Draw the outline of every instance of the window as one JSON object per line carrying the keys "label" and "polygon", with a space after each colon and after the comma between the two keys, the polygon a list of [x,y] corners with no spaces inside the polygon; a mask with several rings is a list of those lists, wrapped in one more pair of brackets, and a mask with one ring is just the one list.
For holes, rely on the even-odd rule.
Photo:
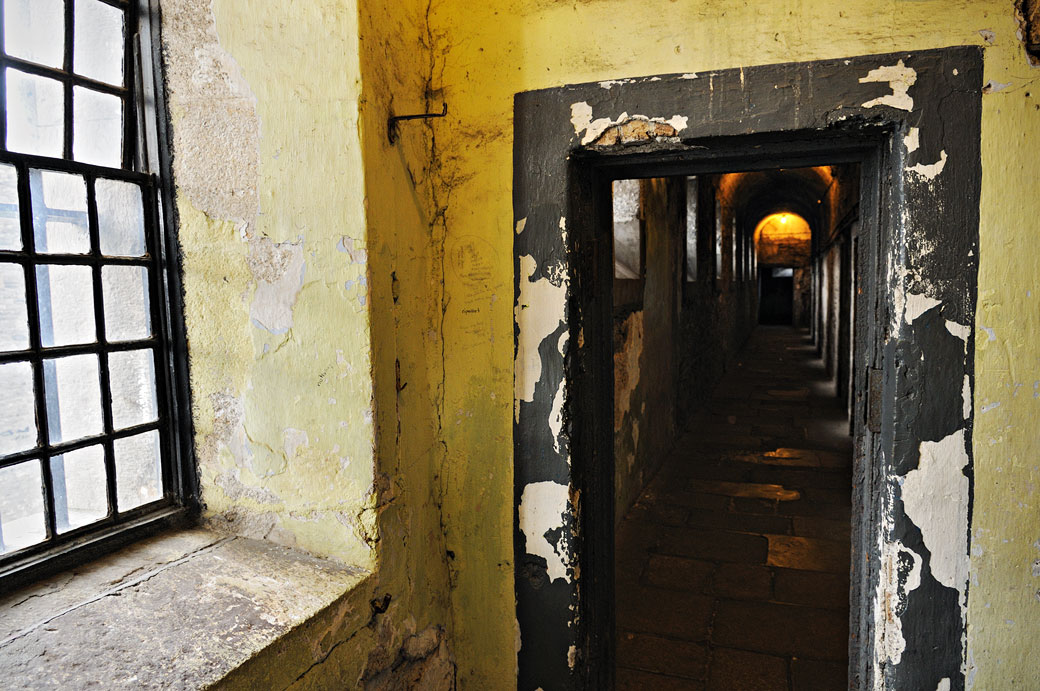
{"label": "window", "polygon": [[175,400],[184,383],[172,373],[184,370],[174,347],[169,285],[173,267],[161,215],[157,122],[151,64],[140,57],[152,55],[148,0],[0,0],[0,336],[0,579],[41,568],[54,555],[106,545],[183,512],[186,494],[177,412]]}

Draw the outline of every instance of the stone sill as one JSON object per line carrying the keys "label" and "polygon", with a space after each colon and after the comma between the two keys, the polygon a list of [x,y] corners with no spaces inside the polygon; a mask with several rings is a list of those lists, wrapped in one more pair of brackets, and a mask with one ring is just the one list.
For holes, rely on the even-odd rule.
{"label": "stone sill", "polygon": [[[306,650],[286,660],[286,635],[343,601],[352,592],[363,596],[368,572],[265,542],[195,528],[164,534],[0,597],[0,661],[5,689],[76,688],[203,688],[215,685],[277,641],[279,671],[290,682],[324,660],[320,645],[303,645]],[[362,603],[336,607],[337,634],[346,635],[365,626],[371,614]]]}

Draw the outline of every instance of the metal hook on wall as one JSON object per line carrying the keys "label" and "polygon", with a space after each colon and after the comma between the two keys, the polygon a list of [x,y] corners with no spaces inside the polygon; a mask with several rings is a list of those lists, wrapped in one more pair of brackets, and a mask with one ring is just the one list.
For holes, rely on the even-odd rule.
{"label": "metal hook on wall", "polygon": [[396,142],[398,135],[398,122],[408,120],[429,119],[445,117],[447,113],[447,104],[444,102],[441,113],[425,113],[409,115],[395,116],[389,116],[387,124],[387,133],[388,139],[391,145]]}

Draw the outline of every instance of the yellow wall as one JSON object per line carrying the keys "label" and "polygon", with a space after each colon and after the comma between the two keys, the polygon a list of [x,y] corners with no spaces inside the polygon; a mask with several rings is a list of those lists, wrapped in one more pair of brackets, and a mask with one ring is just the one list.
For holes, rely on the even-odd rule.
{"label": "yellow wall", "polygon": [[196,443],[206,517],[241,534],[261,537],[370,569],[374,566],[373,415],[362,154],[358,141],[358,102],[361,92],[356,4],[340,0],[300,3],[243,2],[238,0],[163,0],[162,9],[179,212]]}
{"label": "yellow wall", "polygon": [[[1035,245],[1034,221],[1040,214],[1034,159],[1040,148],[1040,72],[1026,64],[1009,1],[950,0],[780,0],[768,2],[590,0],[476,3],[448,0],[433,5],[432,25],[438,38],[435,87],[442,87],[450,109],[447,121],[436,124],[439,197],[445,205],[445,248],[474,247],[491,275],[483,282],[451,269],[445,271],[443,440],[447,449],[445,512],[449,547],[456,552],[455,638],[461,688],[507,688],[512,684],[515,662],[512,569],[512,449],[509,437],[512,414],[512,97],[515,92],[570,83],[969,44],[986,45],[986,79],[1010,86],[984,96],[980,301],[977,323],[994,331],[978,330],[972,582],[969,606],[969,647],[978,668],[973,679],[977,688],[1004,688],[1033,679],[1031,663],[1040,644],[1039,578],[1032,576],[1040,506],[1030,495],[1039,479],[1037,438],[1040,316],[1037,253],[1021,249]],[[990,46],[980,31],[993,31]]]}

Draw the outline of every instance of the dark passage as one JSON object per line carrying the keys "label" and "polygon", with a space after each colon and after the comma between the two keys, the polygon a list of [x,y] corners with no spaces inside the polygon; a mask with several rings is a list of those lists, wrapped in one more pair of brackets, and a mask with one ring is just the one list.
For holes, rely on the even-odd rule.
{"label": "dark passage", "polygon": [[849,635],[849,544],[852,452],[845,409],[803,329],[759,326],[716,390],[710,405],[690,420],[661,467],[621,522],[616,533],[617,689],[692,689],[787,690],[846,688]]}
{"label": "dark passage", "polygon": [[794,287],[793,270],[788,268],[762,268],[760,274],[759,323],[767,325],[793,325],[793,309]]}

